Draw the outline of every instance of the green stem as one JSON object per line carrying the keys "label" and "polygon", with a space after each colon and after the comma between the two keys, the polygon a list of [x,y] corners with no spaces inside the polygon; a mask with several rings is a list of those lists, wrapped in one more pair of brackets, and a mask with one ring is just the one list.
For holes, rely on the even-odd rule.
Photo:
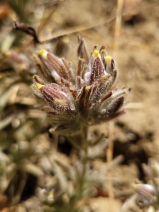
{"label": "green stem", "polygon": [[76,208],[77,210],[77,205],[78,201],[82,200],[84,198],[84,194],[85,186],[87,182],[86,181],[86,175],[88,163],[88,146],[89,148],[88,141],[88,126],[87,124],[83,124],[83,121],[80,128],[81,129],[79,133],[79,134],[72,136],[68,137],[70,141],[74,146],[76,148],[77,148],[80,153],[81,157],[81,161],[82,169],[81,174],[80,172],[79,177],[77,174],[77,179],[76,184],[77,188],[77,192],[74,197],[74,198],[70,200],[69,205],[69,210],[70,212],[75,210]]}

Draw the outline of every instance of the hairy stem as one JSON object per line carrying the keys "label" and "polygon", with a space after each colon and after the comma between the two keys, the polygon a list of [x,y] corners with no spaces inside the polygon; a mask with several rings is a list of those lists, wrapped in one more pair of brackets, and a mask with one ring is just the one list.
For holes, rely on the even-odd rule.
{"label": "hairy stem", "polygon": [[86,179],[86,174],[88,163],[88,139],[87,141],[88,133],[88,127],[87,125],[83,125],[81,128],[81,137],[82,141],[81,156],[82,170],[80,178],[78,188],[79,186],[79,198],[82,198],[83,197],[83,193],[85,189]]}

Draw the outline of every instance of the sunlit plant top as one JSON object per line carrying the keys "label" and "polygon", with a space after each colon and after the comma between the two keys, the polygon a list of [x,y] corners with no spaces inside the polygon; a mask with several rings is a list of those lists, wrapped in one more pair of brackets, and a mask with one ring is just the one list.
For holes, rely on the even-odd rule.
{"label": "sunlit plant top", "polygon": [[70,64],[64,59],[59,58],[50,52],[43,49],[37,52],[34,58],[41,76],[34,75],[32,88],[36,96],[45,101],[45,103],[42,108],[48,115],[51,119],[54,129],[69,132],[70,127],[72,132],[73,131],[79,130],[81,125],[86,124],[90,125],[109,120],[118,116],[124,113],[124,110],[119,109],[125,104],[130,88],[115,89],[113,86],[118,74],[115,62],[112,57],[106,54],[105,46],[103,46],[99,49],[95,46],[89,58],[86,48],[85,43],[81,37],[79,37],[79,44],[77,49],[78,61],[77,68],[74,70]]}

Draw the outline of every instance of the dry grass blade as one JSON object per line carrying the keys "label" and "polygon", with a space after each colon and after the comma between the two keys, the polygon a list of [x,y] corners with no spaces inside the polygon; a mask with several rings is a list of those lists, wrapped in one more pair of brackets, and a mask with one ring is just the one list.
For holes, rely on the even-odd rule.
{"label": "dry grass blade", "polygon": [[[118,45],[120,33],[121,25],[122,14],[123,4],[123,0],[118,0],[117,5],[116,19],[115,26],[114,43],[114,56],[117,57],[118,51]],[[109,138],[110,140],[106,154],[107,156],[107,161],[110,163],[112,161],[113,157],[113,153],[114,145],[113,141],[114,135],[114,123],[113,121],[109,123]],[[111,211],[114,212],[114,206],[112,204],[112,200],[114,199],[114,195],[113,186],[111,182],[108,183],[110,201],[111,207]],[[110,175],[109,176],[110,178]]]}
{"label": "dry grass blade", "polygon": [[116,15],[115,30],[114,39],[114,53],[116,56],[117,58],[118,48],[119,40],[121,29],[122,13],[124,0],[118,0],[117,10]]}
{"label": "dry grass blade", "polygon": [[[15,28],[20,31],[33,37],[33,39],[36,44],[49,43],[54,41],[60,37],[72,34],[77,33],[94,28],[107,24],[115,19],[112,16],[109,20],[96,24],[94,24],[90,26],[86,25],[74,27],[70,29],[64,30],[62,30],[57,33],[55,33],[54,37],[51,38],[46,40],[40,40],[38,35],[36,31],[31,27],[28,26],[24,24],[19,24],[15,21],[14,20],[15,26]],[[29,45],[30,45],[32,41],[28,42],[24,48],[24,49]],[[22,49],[19,49],[18,52],[22,51]]]}

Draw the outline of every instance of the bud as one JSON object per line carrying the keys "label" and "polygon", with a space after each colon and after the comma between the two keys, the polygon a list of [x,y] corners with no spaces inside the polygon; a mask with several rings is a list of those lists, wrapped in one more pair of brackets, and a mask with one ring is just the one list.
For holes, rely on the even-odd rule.
{"label": "bud", "polygon": [[68,71],[67,73],[66,67],[63,63],[62,60],[49,52],[42,49],[43,50],[41,50],[37,53],[40,59],[50,71],[51,73],[55,75],[53,72],[54,70],[56,73],[56,74],[67,79],[69,78]]}
{"label": "bud", "polygon": [[93,54],[94,60],[93,64],[92,65],[92,70],[90,76],[90,84],[94,84],[93,83],[104,75],[104,66],[102,61],[98,50],[94,50]]}
{"label": "bud", "polygon": [[156,193],[155,189],[152,185],[146,184],[136,184],[133,186],[134,188],[137,192],[139,196],[138,195],[139,204],[142,204],[142,207],[145,206],[152,204],[155,200],[156,199],[155,197]]}
{"label": "bud", "polygon": [[[55,89],[53,85],[54,85],[53,82],[51,87],[50,87],[46,85],[44,85],[38,84],[37,87],[40,91],[44,98],[49,104],[50,106],[58,112],[63,112],[67,111],[67,112],[71,111],[70,104],[69,105],[69,100],[63,91],[57,90]],[[56,83],[55,86],[56,88]]]}
{"label": "bud", "polygon": [[77,56],[80,58],[84,59],[87,64],[89,61],[88,53],[87,52],[85,43],[81,36],[79,35],[78,39],[79,43],[79,45],[77,51]]}
{"label": "bud", "polygon": [[105,59],[105,66],[107,73],[113,74],[112,73],[115,68],[115,63],[111,56],[106,56]]}
{"label": "bud", "polygon": [[151,197],[155,194],[155,190],[153,186],[149,184],[134,184],[133,186],[136,191],[140,194],[147,198]]}

